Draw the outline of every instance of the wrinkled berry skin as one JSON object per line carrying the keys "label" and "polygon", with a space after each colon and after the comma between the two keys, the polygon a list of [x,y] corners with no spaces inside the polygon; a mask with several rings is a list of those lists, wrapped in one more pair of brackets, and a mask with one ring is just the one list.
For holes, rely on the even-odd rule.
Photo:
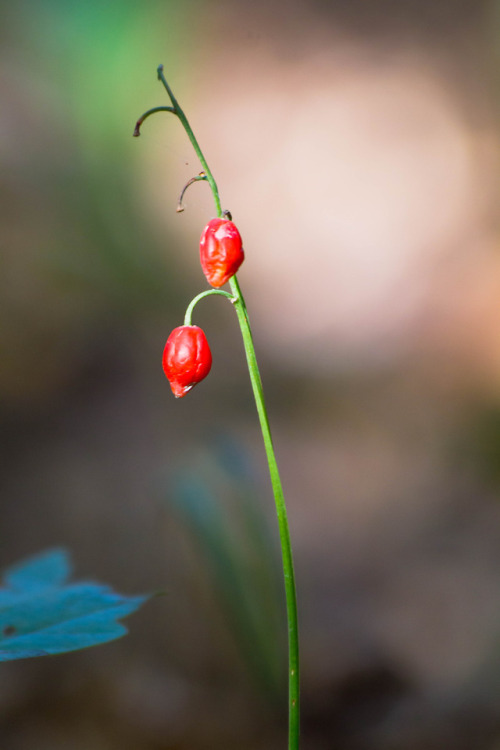
{"label": "wrinkled berry skin", "polygon": [[244,252],[242,246],[242,240],[238,230],[233,222],[227,219],[215,218],[210,221],[203,231],[200,242],[200,258],[203,271],[209,283],[216,288],[223,286],[237,271],[244,259]]}
{"label": "wrinkled berry skin", "polygon": [[210,371],[212,363],[212,355],[205,335],[202,329],[196,326],[188,326],[184,325],[174,329],[167,340],[163,354],[163,370],[170,383],[172,391],[176,398],[180,398],[186,395],[193,387],[207,376]]}

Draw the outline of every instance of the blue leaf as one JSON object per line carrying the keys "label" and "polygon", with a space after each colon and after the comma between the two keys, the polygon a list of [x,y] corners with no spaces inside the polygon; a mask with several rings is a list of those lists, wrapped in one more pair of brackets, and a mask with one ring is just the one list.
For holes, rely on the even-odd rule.
{"label": "blue leaf", "polygon": [[4,582],[11,588],[26,592],[53,586],[60,586],[67,581],[71,573],[71,566],[66,551],[62,549],[50,550],[10,567],[4,574]]}
{"label": "blue leaf", "polygon": [[137,609],[147,600],[147,596],[125,596],[118,594],[108,587],[94,582],[67,583],[72,568],[65,550],[55,548],[7,569],[4,576],[5,588],[0,588],[0,661],[61,653],[85,648],[115,639],[125,634],[128,630],[118,621]]}

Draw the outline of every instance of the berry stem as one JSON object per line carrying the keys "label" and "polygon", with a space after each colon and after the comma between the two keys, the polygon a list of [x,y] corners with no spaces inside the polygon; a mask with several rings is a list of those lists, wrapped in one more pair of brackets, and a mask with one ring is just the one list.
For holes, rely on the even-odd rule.
{"label": "berry stem", "polygon": [[197,295],[190,303],[186,311],[184,321],[184,325],[188,326],[192,325],[192,313],[197,303],[202,299],[208,296],[215,295],[220,295],[225,297],[229,299],[230,301],[235,302],[235,300],[231,294],[225,291],[221,290],[214,289],[210,289],[203,292]]}
{"label": "berry stem", "polygon": [[[300,717],[299,696],[299,649],[297,603],[295,580],[291,542],[285,500],[275,454],[263,390],[246,304],[235,274],[229,281],[232,295],[221,290],[208,290],[195,297],[186,311],[185,324],[190,325],[192,311],[199,300],[211,294],[219,294],[229,297],[234,305],[240,327],[254,396],[264,443],[275,501],[281,546],[288,629],[288,675],[289,699],[288,750],[298,750]],[[213,195],[218,217],[223,218],[223,213],[217,185],[186,117],[175,97],[163,74],[163,65],[158,66],[158,78],[164,86],[172,103],[173,110],[181,122],[192,144],[202,166]]]}

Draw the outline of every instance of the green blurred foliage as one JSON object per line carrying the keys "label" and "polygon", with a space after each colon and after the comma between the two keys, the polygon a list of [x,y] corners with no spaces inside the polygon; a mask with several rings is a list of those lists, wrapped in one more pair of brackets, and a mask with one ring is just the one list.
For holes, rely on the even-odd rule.
{"label": "green blurred foliage", "polygon": [[141,151],[131,139],[135,120],[148,106],[162,100],[154,71],[161,60],[176,75],[193,5],[151,0],[145,3],[60,2],[38,2],[28,1],[0,7],[0,23],[3,46],[2,119],[0,198],[1,235],[0,340],[3,356],[0,389],[8,400],[29,399],[61,385],[71,371],[71,358],[100,330],[146,316],[154,326],[155,316],[166,311],[179,294],[174,264],[169,263],[168,237],[155,237],[138,195],[134,167]]}

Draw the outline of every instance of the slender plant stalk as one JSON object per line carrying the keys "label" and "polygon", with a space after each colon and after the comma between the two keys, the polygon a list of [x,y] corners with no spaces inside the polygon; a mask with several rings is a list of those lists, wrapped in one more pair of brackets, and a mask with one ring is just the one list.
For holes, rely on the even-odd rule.
{"label": "slender plant stalk", "polygon": [[[283,490],[277,464],[259,370],[245,301],[235,275],[230,281],[232,296],[225,292],[210,291],[201,293],[193,300],[186,313],[186,319],[190,325],[192,311],[197,301],[210,294],[218,293],[229,297],[234,305],[242,335],[252,387],[261,428],[269,469],[276,507],[281,545],[288,627],[288,674],[289,696],[289,723],[288,746],[289,750],[298,750],[300,713],[299,696],[299,646],[296,590],[291,541]],[[218,217],[222,217],[223,213],[217,185],[189,123],[164,76],[162,64],[158,68],[158,77],[165,87],[172,104],[172,108],[156,108],[171,111],[178,116],[191,142],[201,164],[212,192]],[[136,125],[136,135],[144,117]],[[153,114],[154,110],[150,110],[146,115]]]}
{"label": "slender plant stalk", "polygon": [[285,499],[275,453],[258,365],[245,301],[235,275],[230,281],[230,286],[236,300],[235,307],[243,339],[250,377],[262,433],[275,501],[281,545],[288,625],[288,674],[289,696],[289,750],[297,750],[299,746],[300,710],[299,681],[299,645],[296,589],[292,550]]}

